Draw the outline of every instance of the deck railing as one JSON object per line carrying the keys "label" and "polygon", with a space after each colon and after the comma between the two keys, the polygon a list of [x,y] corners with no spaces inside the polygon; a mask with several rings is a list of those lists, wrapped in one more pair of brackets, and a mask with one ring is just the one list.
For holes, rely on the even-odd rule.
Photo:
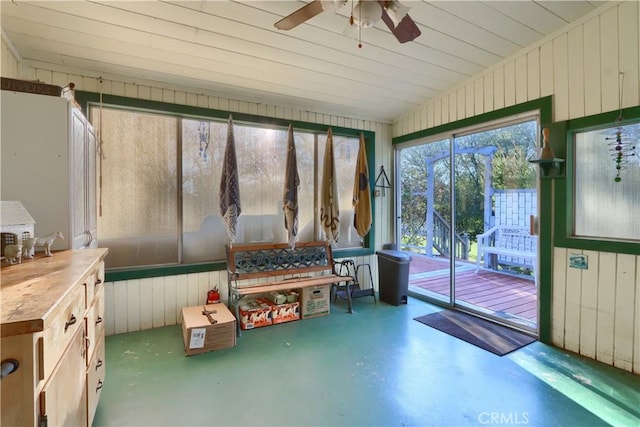
{"label": "deck railing", "polygon": [[[451,256],[450,233],[450,226],[440,214],[436,211],[434,211],[434,231],[433,246],[444,256],[449,257]],[[460,259],[467,260],[469,256],[469,252],[470,242],[467,234],[460,235],[456,233],[454,235],[454,252],[455,258]]]}
{"label": "deck railing", "polygon": [[[402,249],[413,251],[423,252],[428,256],[433,256],[434,250],[442,256],[447,258],[451,258],[450,227],[446,220],[437,212],[433,210],[433,228],[430,233],[424,226],[421,231],[425,234],[425,245],[421,246],[408,244],[404,245]],[[453,247],[455,258],[459,259],[468,260],[469,256],[470,242],[469,238],[466,234],[460,235],[456,233],[454,236],[454,247]]]}

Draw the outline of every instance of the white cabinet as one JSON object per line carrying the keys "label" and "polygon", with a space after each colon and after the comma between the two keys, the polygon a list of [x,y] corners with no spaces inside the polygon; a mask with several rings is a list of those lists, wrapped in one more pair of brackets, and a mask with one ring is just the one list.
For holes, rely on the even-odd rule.
{"label": "white cabinet", "polygon": [[97,247],[96,169],[97,153],[96,139],[92,126],[75,105],[64,98],[3,90],[1,94],[1,200],[20,200],[35,220],[35,234],[39,237],[60,230],[65,237],[56,241],[51,249],[58,250]]}
{"label": "white cabinet", "polygon": [[70,182],[73,187],[71,197],[72,204],[71,213],[71,228],[70,237],[72,248],[97,247],[96,177],[96,138],[93,128],[79,109],[72,107],[70,111],[71,123],[71,139],[70,143],[71,157],[71,173]]}

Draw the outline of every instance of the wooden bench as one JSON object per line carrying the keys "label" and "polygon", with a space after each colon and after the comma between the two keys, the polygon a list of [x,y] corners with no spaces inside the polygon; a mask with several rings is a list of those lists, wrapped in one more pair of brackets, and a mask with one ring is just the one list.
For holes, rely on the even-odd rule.
{"label": "wooden bench", "polygon": [[531,235],[529,227],[498,225],[477,236],[478,248],[476,266],[476,273],[480,268],[482,259],[486,265],[489,262],[486,256],[491,254],[502,257],[501,261],[507,264],[526,267],[532,269],[537,282],[536,268],[537,260],[537,235]]}
{"label": "wooden bench", "polygon": [[[244,296],[284,290],[335,284],[345,282],[345,286],[349,287],[355,283],[355,279],[351,276],[336,274],[331,246],[326,241],[298,242],[293,250],[287,243],[236,244],[232,246],[226,245],[229,298],[229,307],[235,309],[236,316],[239,320],[239,302]],[[352,300],[348,297],[348,309],[352,313]]]}

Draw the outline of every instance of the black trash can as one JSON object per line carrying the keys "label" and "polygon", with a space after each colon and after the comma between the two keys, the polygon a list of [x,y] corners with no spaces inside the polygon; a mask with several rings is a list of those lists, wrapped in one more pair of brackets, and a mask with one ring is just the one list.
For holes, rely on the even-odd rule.
{"label": "black trash can", "polygon": [[407,303],[409,269],[411,260],[411,256],[403,252],[395,250],[381,250],[376,252],[378,259],[379,291],[379,299],[385,302],[396,306]]}

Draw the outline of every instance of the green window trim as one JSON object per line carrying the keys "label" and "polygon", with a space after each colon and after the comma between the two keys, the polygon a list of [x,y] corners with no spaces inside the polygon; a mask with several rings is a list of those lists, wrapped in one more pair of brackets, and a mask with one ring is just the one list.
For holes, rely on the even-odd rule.
{"label": "green window trim", "polygon": [[510,116],[528,112],[530,111],[539,110],[541,124],[551,123],[552,117],[552,97],[548,96],[534,100],[467,118],[426,129],[397,137],[392,138],[392,144],[398,144],[404,142],[411,141],[443,133],[447,133],[461,129],[501,119]]}
{"label": "green window trim", "polygon": [[[199,118],[223,120],[227,120],[231,113],[235,122],[269,127],[286,129],[291,123],[295,130],[326,133],[330,127],[334,135],[338,136],[359,137],[361,133],[364,135],[367,152],[367,160],[369,167],[369,179],[372,201],[372,225],[362,248],[334,249],[334,258],[369,256],[374,253],[376,216],[373,192],[375,185],[375,131],[364,130],[262,116],[251,114],[162,102],[82,91],[76,91],[75,98],[86,116],[90,105],[106,105],[126,108],[154,113],[165,113],[175,116],[186,118]],[[139,268],[115,269],[106,272],[106,281],[117,281],[214,271],[226,270],[226,264],[223,260],[205,263],[181,264],[143,267]]]}
{"label": "green window trim", "polygon": [[105,282],[111,282],[147,278],[160,277],[187,274],[226,270],[226,263],[222,262],[214,262],[212,263],[200,263],[163,266],[153,266],[138,268],[111,270],[105,271]]}
{"label": "green window trim", "polygon": [[[554,134],[553,129],[550,138],[565,142],[566,152],[566,180],[563,176],[556,179],[554,188],[555,196],[555,213],[554,246],[569,249],[589,250],[625,254],[640,255],[640,242],[636,242],[595,238],[576,237],[572,235],[574,216],[574,196],[573,192],[574,182],[574,137],[576,133],[615,126],[616,119],[620,116],[620,110],[604,113],[556,123],[559,131]],[[622,110],[623,124],[640,121],[640,106],[627,108]]]}

